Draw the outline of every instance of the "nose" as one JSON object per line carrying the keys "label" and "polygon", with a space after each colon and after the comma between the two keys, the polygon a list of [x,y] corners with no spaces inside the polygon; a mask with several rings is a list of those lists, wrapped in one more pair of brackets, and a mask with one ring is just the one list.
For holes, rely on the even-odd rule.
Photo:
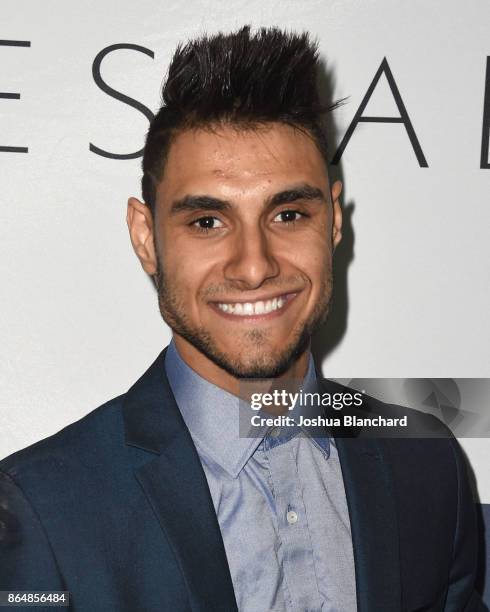
{"label": "nose", "polygon": [[279,276],[279,266],[271,251],[271,246],[263,230],[257,226],[252,228],[243,228],[239,236],[234,239],[231,255],[225,266],[224,273],[226,279],[236,285],[242,290],[259,288],[266,280]]}

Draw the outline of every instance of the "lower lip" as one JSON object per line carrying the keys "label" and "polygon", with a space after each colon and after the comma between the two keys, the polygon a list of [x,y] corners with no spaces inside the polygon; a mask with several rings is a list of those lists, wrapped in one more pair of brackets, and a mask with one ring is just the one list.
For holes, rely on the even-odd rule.
{"label": "lower lip", "polygon": [[212,302],[209,303],[214,310],[223,317],[227,319],[243,322],[244,321],[256,322],[263,321],[267,321],[282,315],[287,310],[298,294],[299,292],[281,295],[280,297],[286,301],[284,305],[279,309],[267,313],[250,315],[236,315],[225,312],[219,308],[217,304]]}

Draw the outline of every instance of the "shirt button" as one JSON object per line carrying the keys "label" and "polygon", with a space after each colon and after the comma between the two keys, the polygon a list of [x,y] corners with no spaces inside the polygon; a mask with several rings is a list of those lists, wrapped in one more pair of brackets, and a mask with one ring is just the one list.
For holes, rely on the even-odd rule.
{"label": "shirt button", "polygon": [[294,511],[288,511],[286,515],[287,521],[289,524],[293,524],[297,522],[298,520],[298,516],[296,512]]}
{"label": "shirt button", "polygon": [[281,433],[281,429],[278,427],[274,427],[276,428],[271,429],[269,433],[269,436],[275,438],[279,437]]}

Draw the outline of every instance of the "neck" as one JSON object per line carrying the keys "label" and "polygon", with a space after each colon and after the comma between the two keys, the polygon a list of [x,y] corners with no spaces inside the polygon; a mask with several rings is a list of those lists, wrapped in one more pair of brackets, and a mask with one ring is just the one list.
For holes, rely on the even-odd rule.
{"label": "neck", "polygon": [[[196,348],[181,336],[174,332],[173,337],[177,349],[184,362],[202,377],[209,382],[237,396],[241,395],[240,385],[243,384],[243,380],[234,376],[219,366]],[[306,375],[308,367],[309,351],[310,343],[307,348],[290,366],[282,375],[274,379],[275,386],[284,384],[289,380],[302,380]]]}

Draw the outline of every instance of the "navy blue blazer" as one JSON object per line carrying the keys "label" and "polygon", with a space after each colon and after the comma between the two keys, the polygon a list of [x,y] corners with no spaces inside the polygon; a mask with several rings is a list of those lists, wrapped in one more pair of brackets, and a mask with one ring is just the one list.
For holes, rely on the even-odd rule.
{"label": "navy blue blazer", "polygon": [[[237,607],[218,521],[199,457],[174,399],[165,374],[163,351],[143,376],[128,391],[50,437],[0,461],[0,590],[69,590],[72,610],[83,612],[234,612]],[[335,437],[344,478],[353,542],[359,612],[437,611],[468,612],[485,609],[474,589],[477,554],[476,518],[461,451],[456,441],[446,437],[426,439],[365,439],[352,431],[352,437]],[[387,406],[373,400],[375,410],[385,410]]]}

